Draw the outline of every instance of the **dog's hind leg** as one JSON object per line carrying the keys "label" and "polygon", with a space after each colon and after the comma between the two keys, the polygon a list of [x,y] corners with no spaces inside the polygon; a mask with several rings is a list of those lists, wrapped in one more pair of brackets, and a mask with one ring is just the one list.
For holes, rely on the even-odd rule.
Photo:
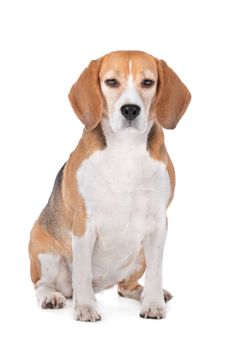
{"label": "dog's hind leg", "polygon": [[[118,288],[118,292],[119,296],[133,299],[140,300],[143,289],[143,286],[137,283],[134,287],[130,280],[129,280],[119,283]],[[166,303],[173,298],[173,295],[168,291],[164,289],[163,288],[164,299]]]}
{"label": "dog's hind leg", "polygon": [[137,281],[130,281],[130,278],[129,280],[125,280],[119,283],[118,286],[118,292],[119,296],[123,297],[132,298],[130,299],[140,300],[141,295],[143,288],[142,284],[141,286]]}
{"label": "dog's hind leg", "polygon": [[35,283],[36,293],[37,298],[41,307],[44,308],[62,308],[65,303],[65,296],[70,298],[72,294],[71,287],[71,282],[69,284],[68,271],[65,265],[61,256],[50,253],[45,253],[43,254],[39,254],[38,258],[40,262],[41,272],[41,278]]}
{"label": "dog's hind leg", "polygon": [[118,284],[118,294],[123,297],[131,298],[133,299],[140,300],[141,295],[143,288],[143,286],[138,283],[138,279],[140,279],[144,273],[146,268],[144,254],[143,250],[141,250],[137,258],[136,264],[135,271],[129,278],[122,281]]}
{"label": "dog's hind leg", "polygon": [[[141,250],[138,256],[137,267],[138,265],[138,260],[139,262],[139,267],[128,279],[121,281],[118,285],[118,293],[121,297],[125,297],[133,299],[140,300],[143,289],[143,286],[138,283],[138,279],[140,279],[143,275],[145,271],[146,267],[144,255],[143,250]],[[173,297],[171,293],[164,289],[163,288],[163,293],[165,302],[168,302]]]}
{"label": "dog's hind leg", "polygon": [[31,279],[35,286],[37,298],[41,307],[44,308],[61,308],[65,303],[65,297],[71,297],[72,295],[71,273],[66,261],[61,252],[61,246],[58,250],[58,242],[55,241],[55,238],[48,234],[41,226],[36,223],[31,233],[31,237],[29,245],[29,251],[31,267]]}

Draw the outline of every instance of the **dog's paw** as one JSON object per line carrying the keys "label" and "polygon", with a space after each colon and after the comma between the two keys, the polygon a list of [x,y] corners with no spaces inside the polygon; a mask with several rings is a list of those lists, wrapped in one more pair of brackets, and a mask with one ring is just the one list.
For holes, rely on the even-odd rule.
{"label": "dog's paw", "polygon": [[131,290],[126,289],[121,287],[118,288],[118,295],[122,297],[131,298],[131,299],[140,300],[143,288],[141,285],[138,285],[135,289]]}
{"label": "dog's paw", "polygon": [[[137,300],[141,300],[142,290],[143,292],[143,287],[140,285],[139,285],[133,290],[129,290],[122,287],[119,287],[118,290],[118,295],[122,297],[125,297]],[[164,289],[163,290],[163,295],[165,303],[166,303],[172,299],[173,297],[173,295],[168,291]]]}
{"label": "dog's paw", "polygon": [[73,315],[75,320],[82,321],[88,321],[93,322],[101,320],[101,316],[100,316],[92,305],[81,304],[77,304],[74,308]]}
{"label": "dog's paw", "polygon": [[40,306],[44,309],[57,309],[62,308],[65,304],[65,298],[61,293],[57,292],[51,292],[49,293],[48,293],[42,297],[41,296],[40,302]]}
{"label": "dog's paw", "polygon": [[166,317],[166,309],[165,302],[149,302],[143,301],[140,314],[140,317],[145,318],[158,319],[162,319]]}
{"label": "dog's paw", "polygon": [[172,299],[173,297],[173,296],[170,292],[165,289],[163,289],[163,294],[165,303],[166,303]]}

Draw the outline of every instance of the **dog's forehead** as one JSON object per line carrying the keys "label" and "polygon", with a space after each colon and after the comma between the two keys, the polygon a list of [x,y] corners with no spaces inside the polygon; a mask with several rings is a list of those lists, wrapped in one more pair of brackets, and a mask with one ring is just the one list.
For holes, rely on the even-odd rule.
{"label": "dog's forehead", "polygon": [[104,77],[106,74],[110,73],[122,75],[126,78],[130,73],[135,77],[138,73],[143,74],[146,72],[152,72],[157,75],[157,66],[156,59],[152,56],[146,53],[139,51],[117,51],[106,55],[103,59],[100,71],[100,77]]}

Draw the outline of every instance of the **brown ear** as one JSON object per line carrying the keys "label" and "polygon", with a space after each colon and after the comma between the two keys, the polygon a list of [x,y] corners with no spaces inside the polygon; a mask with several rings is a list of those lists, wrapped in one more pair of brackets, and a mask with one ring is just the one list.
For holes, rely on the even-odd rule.
{"label": "brown ear", "polygon": [[174,129],[182,116],[185,112],[188,106],[191,99],[191,95],[189,91],[176,74],[163,60],[156,60],[158,68],[158,86],[154,104],[152,106],[151,113],[153,117],[155,117],[161,126],[167,129]]}
{"label": "brown ear", "polygon": [[102,59],[91,61],[89,65],[82,73],[77,81],[72,87],[69,94],[69,99],[74,110],[76,114],[83,123],[87,129],[92,129],[96,127],[100,121],[102,116],[103,104],[102,93],[101,95],[99,80],[99,73]]}

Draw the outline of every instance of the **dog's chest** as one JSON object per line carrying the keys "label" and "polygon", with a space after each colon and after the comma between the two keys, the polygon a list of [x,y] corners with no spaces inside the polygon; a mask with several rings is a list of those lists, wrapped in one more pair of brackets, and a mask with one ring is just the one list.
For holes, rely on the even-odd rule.
{"label": "dog's chest", "polygon": [[[170,189],[170,184],[168,175],[164,164],[151,158],[145,147],[141,146],[133,146],[125,148],[122,144],[121,147],[108,147],[104,150],[95,152],[91,157],[84,161],[77,174],[78,188],[84,200],[89,223],[94,227],[98,237],[94,250],[93,263],[94,277],[99,278],[105,278],[111,268],[111,277],[117,279],[125,278],[130,272],[130,262],[135,262],[144,236],[156,229],[156,218],[161,209],[165,208],[169,197]],[[128,266],[124,271],[123,266]],[[113,269],[117,276],[114,277]]]}

